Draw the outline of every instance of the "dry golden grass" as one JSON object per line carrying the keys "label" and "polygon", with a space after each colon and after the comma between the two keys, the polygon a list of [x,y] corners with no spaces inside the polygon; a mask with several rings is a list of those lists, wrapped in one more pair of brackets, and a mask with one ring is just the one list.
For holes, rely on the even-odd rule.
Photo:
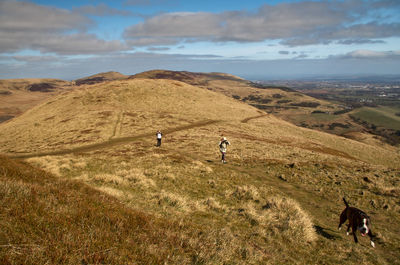
{"label": "dry golden grass", "polygon": [[107,72],[101,73],[75,80],[74,83],[78,85],[85,84],[92,84],[96,83],[103,82],[118,80],[126,79],[129,77],[118,72],[110,71],[111,72]]}
{"label": "dry golden grass", "polygon": [[[0,80],[0,118],[6,116],[17,116],[21,114],[31,108],[41,103],[46,101],[50,98],[60,93],[64,90],[72,88],[71,83],[66,81],[54,79],[9,79],[5,80]],[[52,85],[55,89],[50,92],[42,92],[38,91],[32,92],[28,90],[29,86],[40,83],[44,83]]]}
{"label": "dry golden grass", "polygon": [[[229,228],[218,229],[208,226],[201,227],[189,225],[187,221],[172,222],[166,219],[158,219],[140,212],[127,209],[111,198],[103,195],[80,183],[60,180],[27,165],[1,158],[0,162],[1,176],[0,189],[3,217],[1,221],[2,227],[0,257],[2,264],[14,264],[18,263],[31,264],[55,263],[60,264],[93,263],[122,264],[157,264],[165,262],[175,264],[190,263],[199,264],[232,263],[255,264],[266,259],[258,250],[247,244],[243,245]],[[162,192],[159,196],[162,205],[167,204],[177,210],[187,207],[187,200],[172,193]],[[209,198],[204,204],[213,209],[221,210],[221,206],[213,199]],[[122,196],[118,189],[102,188],[107,193]]]}
{"label": "dry golden grass", "polygon": [[[82,178],[87,183],[119,199],[131,207],[141,209],[159,216],[167,216],[171,218],[184,218],[200,224],[213,224],[211,229],[221,226],[244,233],[229,244],[233,247],[241,244],[249,234],[257,234],[241,251],[247,254],[246,263],[264,263],[267,256],[272,255],[274,261],[278,262],[283,257],[275,252],[278,248],[285,254],[291,248],[300,248],[310,252],[316,242],[312,238],[316,231],[312,227],[315,223],[314,217],[305,213],[303,206],[298,210],[299,203],[290,201],[287,195],[280,194],[279,181],[275,174],[284,174],[289,182],[300,185],[309,192],[326,188],[326,200],[330,201],[344,191],[356,195],[364,183],[363,178],[365,171],[352,176],[353,169],[344,170],[322,166],[317,172],[307,166],[296,165],[293,170],[289,167],[271,164],[268,175],[276,179],[271,182],[264,179],[260,182],[256,181],[260,172],[256,163],[245,163],[254,169],[248,168],[246,174],[237,172],[242,166],[231,168],[212,163],[208,164],[212,171],[207,171],[198,166],[198,161],[184,156],[180,157],[175,153],[177,150],[164,147],[163,151],[155,148],[147,154],[136,157],[133,152],[128,156],[113,157],[112,154],[119,154],[118,148],[93,157],[84,156],[76,159],[82,163],[81,159],[86,159],[86,168],[73,168],[63,173],[65,177],[80,178],[79,174],[83,172],[93,176],[106,172],[110,176],[116,176],[117,181],[96,181],[96,178]],[[371,182],[371,194],[364,189],[364,195],[351,200],[363,209],[369,209],[364,197],[374,198],[377,207],[384,209],[384,201],[376,200],[374,194],[376,185]],[[145,185],[139,181],[127,187],[121,177],[128,177],[130,172],[152,180],[155,185]],[[336,221],[342,207],[340,200],[328,224],[336,230]],[[381,244],[386,244],[395,238],[378,232]],[[329,252],[343,243],[328,241],[324,247]],[[310,204],[303,199],[314,199],[298,193],[304,206]],[[273,253],[261,254],[259,248],[273,249]],[[381,172],[382,182],[388,184],[391,179]],[[342,186],[333,185],[334,180],[344,182]],[[395,200],[389,203],[389,208],[395,210]],[[354,187],[354,180],[360,179],[359,187]],[[362,251],[356,250],[355,256],[362,257]],[[280,220],[287,220],[293,218],[291,222],[280,224]],[[261,244],[258,240],[266,240],[268,247]],[[374,174],[380,170],[376,170],[369,173],[370,178]],[[251,170],[258,170],[252,178]],[[318,254],[328,258],[331,254]],[[335,179],[330,181],[331,175],[336,175]],[[317,241],[321,245],[321,234]],[[347,237],[344,242],[351,244]],[[376,216],[373,225],[377,226]],[[243,185],[243,180],[250,184]],[[232,161],[232,166],[238,162]],[[314,242],[309,247],[308,242]],[[262,206],[268,205],[267,210]],[[202,164],[209,163],[203,160]],[[320,220],[317,225],[322,225]],[[336,262],[325,262],[329,264]],[[290,173],[295,169],[295,173]],[[299,242],[294,239],[299,238]]]}
{"label": "dry golden grass", "polygon": [[[3,122],[2,118],[8,118],[17,116],[34,107],[67,90],[76,89],[76,84],[88,82],[103,82],[128,78],[129,77],[116,72],[108,72],[106,73],[102,73],[74,81],[67,81],[56,79],[41,79],[37,78],[25,79],[8,79],[0,80],[0,122]],[[36,91],[31,91],[29,90],[31,86],[35,86]]]}
{"label": "dry golden grass", "polygon": [[289,198],[277,197],[272,197],[267,200],[265,207],[267,209],[265,214],[261,215],[263,224],[264,222],[267,229],[266,228],[266,233],[270,233],[274,235],[278,234],[286,240],[291,241],[299,241],[299,243],[306,243],[313,242],[317,239],[317,235],[313,226],[313,222],[309,214],[305,212],[295,200]]}
{"label": "dry golden grass", "polygon": [[[28,162],[53,173],[62,181],[77,181],[116,198],[126,206],[152,216],[186,228],[177,233],[156,222],[156,226],[175,239],[180,247],[169,258],[156,250],[160,247],[145,236],[138,241],[144,240],[147,251],[153,257],[171,264],[191,263],[196,264],[344,264],[391,264],[399,258],[396,247],[400,237],[389,228],[398,226],[394,220],[399,217],[398,198],[399,166],[400,158],[397,148],[384,146],[378,147],[324,133],[298,127],[221,94],[176,81],[162,80],[134,79],[82,87],[78,90],[58,96],[14,120],[0,126],[0,151],[11,154],[19,152],[33,154]],[[338,216],[343,207],[341,196],[347,196],[353,205],[361,208],[371,215],[378,238],[374,256],[364,249],[369,243],[361,239],[358,246],[336,230]],[[222,164],[217,144],[223,134],[231,142],[227,154],[228,164]],[[165,132],[161,148],[155,147],[155,132],[158,128]],[[46,151],[65,150],[64,154],[44,156]],[[84,147],[94,143],[99,144],[86,149]]]}
{"label": "dry golden grass", "polygon": [[165,263],[172,264],[205,263],[209,264],[231,262],[241,259],[237,251],[239,245],[229,229],[215,230],[193,225],[184,220],[176,221],[160,219],[142,212],[126,208],[114,199],[78,182],[59,180],[44,172],[24,164],[0,157],[0,196],[2,216],[0,223],[2,229],[0,233],[0,264],[156,264]]}
{"label": "dry golden grass", "polygon": [[[378,164],[390,165],[400,164],[399,156],[395,151],[359,143],[351,140],[297,127],[271,116],[261,116],[260,111],[245,104],[213,92],[177,81],[163,80],[136,79],[104,83],[92,86],[83,86],[79,89],[56,97],[50,101],[38,106],[16,119],[0,126],[0,150],[4,153],[34,153],[78,147],[133,136],[151,137],[157,129],[170,130],[174,133],[165,136],[168,141],[184,148],[191,140],[198,150],[210,152],[210,144],[215,142],[220,135],[224,134],[232,139],[235,143],[232,147],[232,155],[244,158],[271,159],[286,159],[293,153],[300,159],[305,156],[307,160],[316,153],[319,159],[328,160],[343,159]],[[216,121],[215,125],[201,125],[189,131],[191,123],[195,127],[204,120]],[[174,132],[174,128],[188,125]],[[211,149],[215,150],[214,144]]]}
{"label": "dry golden grass", "polygon": [[29,79],[4,79],[0,80],[0,89],[9,90],[26,90],[29,86],[33,84],[46,83],[51,84],[58,87],[68,86],[70,82],[66,81],[57,79],[48,79],[33,78]]}

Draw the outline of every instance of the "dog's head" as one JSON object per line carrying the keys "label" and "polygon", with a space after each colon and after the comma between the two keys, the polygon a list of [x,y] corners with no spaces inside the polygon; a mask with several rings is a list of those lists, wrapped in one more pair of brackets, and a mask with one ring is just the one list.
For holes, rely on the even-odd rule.
{"label": "dog's head", "polygon": [[362,213],[360,220],[358,224],[358,229],[360,232],[362,236],[366,236],[369,232],[370,228],[370,219],[367,215],[363,214]]}

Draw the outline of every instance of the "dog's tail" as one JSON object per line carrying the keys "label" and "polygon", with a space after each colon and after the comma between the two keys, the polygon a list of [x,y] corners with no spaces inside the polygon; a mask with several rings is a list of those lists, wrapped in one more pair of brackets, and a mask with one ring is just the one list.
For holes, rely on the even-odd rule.
{"label": "dog's tail", "polygon": [[346,206],[347,209],[349,206],[349,205],[343,196],[343,200]]}

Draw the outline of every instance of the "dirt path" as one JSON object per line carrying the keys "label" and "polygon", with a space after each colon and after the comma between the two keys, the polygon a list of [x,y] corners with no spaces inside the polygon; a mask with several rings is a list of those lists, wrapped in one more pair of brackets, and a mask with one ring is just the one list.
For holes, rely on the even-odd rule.
{"label": "dirt path", "polygon": [[246,123],[251,120],[261,118],[267,116],[267,114],[263,114],[261,115],[255,116],[246,118],[240,121],[243,123]]}
{"label": "dirt path", "polygon": [[[150,133],[146,133],[133,136],[117,138],[109,139],[108,141],[77,147],[69,149],[65,149],[53,151],[37,153],[26,154],[16,155],[8,155],[9,157],[14,158],[23,159],[28,158],[45,156],[54,155],[62,155],[83,152],[87,152],[119,145],[124,144],[141,139],[147,137],[151,137],[154,135],[154,131]],[[175,132],[210,125],[219,122],[218,120],[206,120],[186,125],[167,129],[163,130],[164,134],[169,134]]]}
{"label": "dirt path", "polygon": [[109,139],[110,140],[116,136],[118,132],[118,134],[119,134],[121,130],[123,117],[124,117],[124,112],[121,111],[118,115],[113,130],[113,132]]}

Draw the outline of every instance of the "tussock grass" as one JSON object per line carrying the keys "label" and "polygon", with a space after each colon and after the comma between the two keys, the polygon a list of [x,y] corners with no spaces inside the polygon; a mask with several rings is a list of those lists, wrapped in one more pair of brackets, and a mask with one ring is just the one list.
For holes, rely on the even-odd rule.
{"label": "tussock grass", "polygon": [[240,201],[241,200],[259,200],[260,196],[259,195],[258,189],[253,186],[249,186],[245,185],[246,186],[238,186],[232,191],[228,191],[227,193],[228,197],[230,197]]}
{"label": "tussock grass", "polygon": [[186,198],[177,194],[161,190],[161,192],[155,195],[154,199],[158,202],[156,203],[162,206],[160,207],[172,207],[176,209],[178,211],[189,212],[192,207],[194,207],[195,206],[190,204],[192,203]]}
{"label": "tussock grass", "polygon": [[[189,261],[192,254],[196,255],[191,249],[187,255],[176,237],[181,229],[177,226],[165,220],[159,220],[143,213],[126,208],[114,199],[79,183],[59,180],[44,172],[25,164],[19,163],[0,157],[0,196],[2,217],[0,221],[2,229],[1,236],[0,260],[2,264],[55,264],[104,263],[110,264],[157,263],[164,261]],[[157,246],[158,252],[154,254],[146,248],[151,245]],[[187,249],[192,248],[186,243]]]}
{"label": "tussock grass", "polygon": [[75,164],[73,160],[67,157],[58,157],[46,156],[44,157],[36,157],[26,160],[31,163],[42,166],[43,169],[57,176],[61,176],[63,170],[67,170],[72,168],[73,167],[84,167],[86,163],[81,161]]}
{"label": "tussock grass", "polygon": [[226,209],[226,207],[225,206],[220,204],[215,198],[211,197],[210,197],[203,201],[203,202],[207,207],[208,209],[216,211],[225,211]]}
{"label": "tussock grass", "polygon": [[[153,147],[146,152],[139,155],[134,150],[127,152],[128,146],[115,147],[93,155],[77,156],[53,156],[54,163],[70,169],[62,170],[62,178],[80,179],[99,190],[117,198],[126,205],[165,218],[176,220],[184,219],[203,228],[208,239],[201,238],[205,244],[211,244],[208,237],[212,233],[225,229],[231,233],[230,242],[226,243],[240,255],[221,258],[226,254],[220,253],[201,261],[210,264],[223,259],[245,264],[278,263],[285,261],[290,263],[309,264],[313,260],[307,259],[298,262],[297,257],[304,257],[312,252],[328,264],[334,264],[347,259],[345,254],[334,257],[337,248],[344,252],[348,246],[354,247],[351,240],[340,233],[336,234],[337,219],[343,207],[341,196],[349,197],[352,204],[368,212],[379,211],[383,218],[376,220],[377,215],[373,215],[374,228],[379,237],[378,243],[387,245],[399,239],[392,234],[383,233],[382,223],[392,224],[387,220],[389,211],[383,207],[397,212],[395,197],[389,195],[386,189],[393,187],[394,180],[399,177],[394,170],[389,170],[382,166],[373,167],[360,164],[356,167],[321,162],[307,163],[298,159],[293,165],[291,160],[263,160],[260,153],[256,152],[248,159],[230,157],[230,163],[222,165],[217,152],[214,160],[209,160],[209,153],[213,152],[213,145],[202,145],[205,149],[197,153],[182,152],[181,147],[185,144],[171,145],[166,144],[160,149]],[[388,264],[397,256],[391,252],[377,250],[380,254],[376,257],[380,264]],[[377,263],[364,255],[361,249],[355,248],[349,264],[356,264],[359,257],[367,263]],[[178,138],[182,136],[197,138],[197,134],[202,134],[202,130],[186,134],[180,131],[172,137]],[[116,184],[112,181],[96,181],[96,176],[103,175],[117,179]],[[229,152],[235,152],[235,148],[244,143],[231,137],[232,145]],[[314,209],[311,205],[319,205],[322,201],[325,205]],[[366,175],[370,182],[363,180]],[[283,176],[284,181],[278,177]]]}
{"label": "tussock grass", "polygon": [[308,213],[305,212],[295,200],[289,198],[277,197],[270,197],[263,207],[265,213],[261,215],[263,217],[262,221],[267,228],[265,233],[271,234],[274,239],[277,235],[288,241],[295,241],[298,243],[307,243],[314,242],[317,238],[311,217]]}
{"label": "tussock grass", "polygon": [[[139,211],[126,208],[116,200],[79,182],[60,180],[42,171],[25,164],[0,157],[0,196],[2,216],[0,223],[2,229],[0,235],[0,260],[2,264],[90,264],[157,264],[164,263],[175,264],[204,263],[208,264],[232,262],[246,259],[240,251],[245,251],[228,227],[221,230],[202,228],[194,226],[183,220],[177,221],[162,219]],[[160,196],[160,200],[166,200],[173,206],[185,206],[184,199],[165,192]]]}

